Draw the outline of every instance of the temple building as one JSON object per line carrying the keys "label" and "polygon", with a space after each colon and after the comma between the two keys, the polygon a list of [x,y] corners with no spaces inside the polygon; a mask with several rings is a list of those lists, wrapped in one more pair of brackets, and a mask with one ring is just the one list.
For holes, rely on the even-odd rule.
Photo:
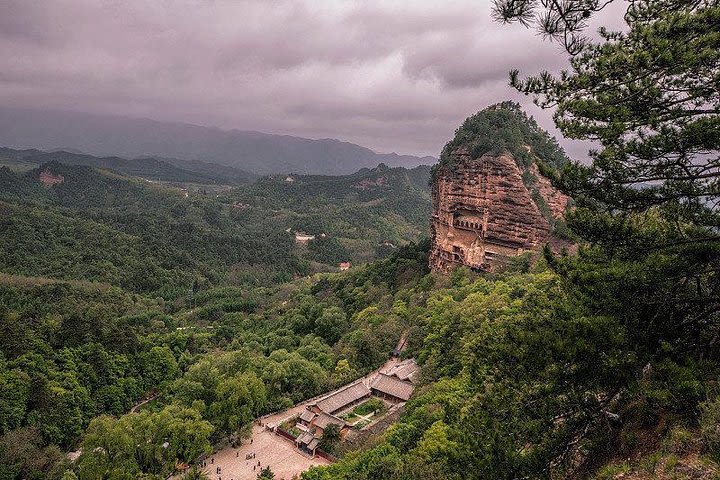
{"label": "temple building", "polygon": [[405,402],[409,399],[413,392],[415,387],[413,381],[418,368],[414,359],[408,359],[393,366],[385,372],[379,374],[371,384],[371,390],[372,394],[385,400],[395,403]]}

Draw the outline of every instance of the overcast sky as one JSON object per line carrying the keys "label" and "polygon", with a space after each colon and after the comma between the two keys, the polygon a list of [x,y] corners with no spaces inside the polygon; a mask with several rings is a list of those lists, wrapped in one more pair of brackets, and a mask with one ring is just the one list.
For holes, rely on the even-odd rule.
{"label": "overcast sky", "polygon": [[[520,26],[502,26],[491,21],[489,0],[280,1],[268,0],[197,1],[163,0],[0,0],[0,104],[131,116],[318,138],[339,138],[383,152],[436,155],[461,122],[477,110],[506,99],[520,100],[545,128],[552,128],[549,112],[542,112],[507,86],[507,73],[513,66],[527,73],[567,66],[567,56],[559,48]],[[564,142],[570,153],[578,157],[586,148]]]}

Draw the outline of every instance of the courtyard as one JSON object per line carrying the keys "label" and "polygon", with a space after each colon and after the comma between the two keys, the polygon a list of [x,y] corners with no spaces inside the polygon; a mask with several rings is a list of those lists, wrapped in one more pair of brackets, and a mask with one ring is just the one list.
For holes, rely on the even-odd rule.
{"label": "courtyard", "polygon": [[[300,453],[296,449],[294,443],[256,424],[253,428],[252,442],[246,441],[238,448],[228,447],[208,457],[203,471],[212,480],[255,480],[261,468],[268,466],[275,474],[275,478],[279,480],[290,480],[297,475],[313,466],[331,463],[320,457],[311,458]],[[254,457],[246,460],[246,455]],[[220,474],[216,473],[220,466]]]}

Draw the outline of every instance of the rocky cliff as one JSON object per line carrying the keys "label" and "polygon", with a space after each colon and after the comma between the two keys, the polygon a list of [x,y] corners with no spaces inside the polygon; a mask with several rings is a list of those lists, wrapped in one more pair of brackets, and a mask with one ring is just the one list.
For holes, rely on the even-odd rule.
{"label": "rocky cliff", "polygon": [[[557,168],[567,160],[559,146],[514,104],[506,103],[492,107],[468,119],[442,153],[440,163],[434,171],[432,189],[432,246],[429,263],[433,271],[447,272],[457,266],[464,265],[478,271],[492,271],[507,263],[509,259],[529,251],[539,250],[546,244],[557,250],[571,243],[560,236],[559,231],[563,223],[563,214],[568,205],[568,197],[556,190],[540,172],[537,162],[543,162],[546,168]],[[550,153],[548,162],[541,158],[538,151]]]}

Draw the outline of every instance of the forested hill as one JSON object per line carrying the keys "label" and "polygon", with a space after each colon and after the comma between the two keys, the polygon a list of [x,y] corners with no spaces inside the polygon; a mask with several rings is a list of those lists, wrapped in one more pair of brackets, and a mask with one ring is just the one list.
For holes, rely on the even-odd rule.
{"label": "forested hill", "polygon": [[412,169],[390,168],[382,164],[374,169],[363,169],[354,174],[345,176],[301,176],[297,175],[265,177],[252,184],[231,190],[220,198],[237,205],[248,222],[269,221],[293,232],[300,232],[316,236],[307,246],[312,260],[332,264],[349,260],[368,261],[386,255],[400,245],[427,235],[430,210],[429,177],[430,166],[422,166]]}
{"label": "forested hill", "polygon": [[170,159],[161,159],[152,157],[131,159],[116,157],[99,157],[76,152],[61,150],[46,152],[35,149],[18,150],[0,147],[0,165],[5,164],[15,169],[30,168],[52,162],[59,162],[68,165],[84,165],[113,170],[127,175],[140,177],[156,181],[179,182],[189,182],[201,184],[238,184],[248,182],[255,178],[253,174],[230,167],[197,161]]}
{"label": "forested hill", "polygon": [[[402,244],[420,237],[426,232],[429,208],[428,167],[411,170],[379,168],[344,177],[296,177],[296,182],[285,182],[285,177],[260,179],[259,183],[212,192],[202,188],[189,189],[130,177],[107,170],[52,162],[21,174],[0,167],[0,238],[0,271],[11,274],[104,282],[137,292],[153,292],[166,298],[178,298],[194,285],[241,284],[245,285],[272,284],[319,271],[336,270],[338,262],[363,262],[383,257]],[[295,243],[296,230],[316,235],[316,239],[303,246]],[[302,188],[306,181],[312,183],[318,194]]]}
{"label": "forested hill", "polygon": [[559,170],[569,163],[570,159],[554,137],[540,127],[533,118],[527,115],[516,102],[505,101],[490,106],[467,118],[456,131],[454,136],[443,148],[436,169],[453,169],[454,165],[453,152],[459,147],[466,148],[471,158],[476,159],[486,154],[497,155],[508,153],[514,158],[521,168],[526,168],[536,162],[542,171],[549,169]]}
{"label": "forested hill", "polygon": [[[0,479],[66,480],[135,479],[159,480],[168,478],[179,462],[189,462],[212,451],[212,444],[237,434],[258,416],[284,408],[348,382],[386,362],[388,353],[412,322],[410,309],[423,300],[423,289],[411,294],[404,284],[415,284],[427,271],[423,248],[412,245],[400,248],[391,258],[339,275],[297,281],[270,289],[239,287],[201,288],[173,304],[106,285],[19,278],[0,273]],[[152,393],[158,397],[135,413],[128,413],[133,405]],[[83,455],[73,464],[64,452],[81,449]],[[404,296],[393,305],[392,296],[403,288]]]}
{"label": "forested hill", "polygon": [[67,147],[98,155],[118,155],[132,158],[150,155],[216,163],[262,174],[292,172],[339,175],[349,174],[363,167],[373,167],[382,162],[395,166],[412,167],[423,164],[433,164],[437,159],[430,157],[378,153],[358,145],[333,139],[311,139],[250,131],[226,130],[186,124],[152,121],[153,120],[69,112],[6,108],[0,108],[0,144],[15,146],[35,146],[48,149]]}

